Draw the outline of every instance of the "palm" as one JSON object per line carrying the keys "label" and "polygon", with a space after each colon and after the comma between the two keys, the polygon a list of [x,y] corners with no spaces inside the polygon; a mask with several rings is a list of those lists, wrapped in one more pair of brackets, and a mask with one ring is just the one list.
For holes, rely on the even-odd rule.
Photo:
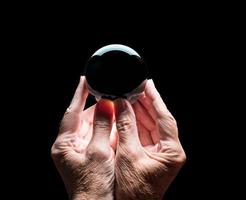
{"label": "palm", "polygon": [[[182,147],[181,149],[179,145],[177,124],[175,120],[171,114],[167,109],[161,113],[157,114],[154,109],[151,109],[151,103],[149,99],[145,97],[141,97],[133,106],[134,111],[136,116],[139,136],[140,141],[144,149],[146,154],[152,156],[148,156],[156,165],[163,164],[166,170],[171,170],[172,164],[176,165],[177,162],[182,162],[178,159],[183,156]],[[165,107],[165,105],[162,101],[158,103],[163,107]]]}
{"label": "palm", "polygon": [[169,141],[168,135],[175,136],[173,137],[177,136],[177,128],[176,123],[174,119],[171,114],[169,116],[162,119],[158,119],[158,118],[154,112],[150,109],[146,109],[149,103],[147,99],[146,98],[142,98],[140,102],[139,100],[133,104],[133,108],[136,116],[139,137],[141,144],[144,148],[146,151],[154,153],[163,153],[168,146],[172,145],[172,143],[170,139]]}

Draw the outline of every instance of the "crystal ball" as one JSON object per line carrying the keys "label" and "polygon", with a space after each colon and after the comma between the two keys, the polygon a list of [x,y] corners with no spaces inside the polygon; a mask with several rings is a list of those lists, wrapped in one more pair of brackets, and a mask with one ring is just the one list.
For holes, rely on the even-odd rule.
{"label": "crystal ball", "polygon": [[148,71],[147,67],[142,58],[136,51],[129,47],[124,45],[116,44],[111,44],[103,47],[97,50],[89,59],[86,65],[85,70],[85,74],[88,88],[91,94],[95,96],[98,101],[101,98],[105,98],[113,100],[119,98],[125,98],[132,102],[144,91],[148,75]]}

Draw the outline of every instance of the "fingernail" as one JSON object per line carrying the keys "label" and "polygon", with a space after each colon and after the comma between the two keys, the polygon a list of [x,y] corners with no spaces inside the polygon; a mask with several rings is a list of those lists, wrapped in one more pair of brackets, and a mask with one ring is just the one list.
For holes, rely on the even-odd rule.
{"label": "fingernail", "polygon": [[115,109],[115,113],[116,117],[120,115],[121,113],[125,111],[127,107],[126,100],[122,99],[118,99],[114,101]]}
{"label": "fingernail", "polygon": [[80,76],[80,82],[84,81],[85,77],[86,76]]}
{"label": "fingernail", "polygon": [[100,100],[99,100],[96,106],[96,107],[95,111],[97,116],[100,117],[110,119],[112,118],[114,111],[114,105],[112,101],[107,99],[102,99]]}
{"label": "fingernail", "polygon": [[155,86],[153,79],[150,79],[148,80],[151,85]]}

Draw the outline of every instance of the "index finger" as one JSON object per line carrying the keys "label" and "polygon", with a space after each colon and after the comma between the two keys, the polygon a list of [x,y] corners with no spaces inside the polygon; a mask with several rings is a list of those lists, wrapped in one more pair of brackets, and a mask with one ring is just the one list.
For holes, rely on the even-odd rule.
{"label": "index finger", "polygon": [[88,94],[88,90],[86,84],[85,76],[81,76],[80,78],[80,82],[76,90],[70,105],[68,109],[68,111],[74,112],[80,114],[84,109],[86,101]]}
{"label": "index finger", "polygon": [[162,118],[170,115],[170,113],[167,108],[167,107],[161,97],[154,84],[153,80],[148,80],[146,84],[145,92],[145,96],[141,96],[139,99],[139,100],[146,109],[146,111],[147,109],[154,120],[155,120],[158,118]]}
{"label": "index finger", "polygon": [[157,124],[158,125],[161,139],[163,139],[167,137],[167,136],[171,136],[177,135],[177,129],[176,122],[174,118],[167,108],[167,107],[161,97],[154,84],[152,80],[148,80],[145,90],[145,96],[140,97],[139,101],[141,102],[141,103],[146,109]]}

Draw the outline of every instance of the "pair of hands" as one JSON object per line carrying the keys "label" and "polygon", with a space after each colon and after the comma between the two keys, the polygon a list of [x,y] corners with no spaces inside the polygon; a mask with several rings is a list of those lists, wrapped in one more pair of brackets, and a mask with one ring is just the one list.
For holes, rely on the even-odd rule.
{"label": "pair of hands", "polygon": [[186,158],[185,154],[178,137],[178,131],[175,119],[168,110],[155,87],[152,80],[148,80],[145,91],[132,106],[126,99],[118,99],[114,101],[102,99],[96,105],[84,110],[85,103],[88,95],[85,78],[82,76],[78,87],[72,101],[63,118],[58,136],[51,150],[52,157],[65,185],[71,199],[75,200],[90,199],[161,199],[170,184],[173,180],[184,163]]}

